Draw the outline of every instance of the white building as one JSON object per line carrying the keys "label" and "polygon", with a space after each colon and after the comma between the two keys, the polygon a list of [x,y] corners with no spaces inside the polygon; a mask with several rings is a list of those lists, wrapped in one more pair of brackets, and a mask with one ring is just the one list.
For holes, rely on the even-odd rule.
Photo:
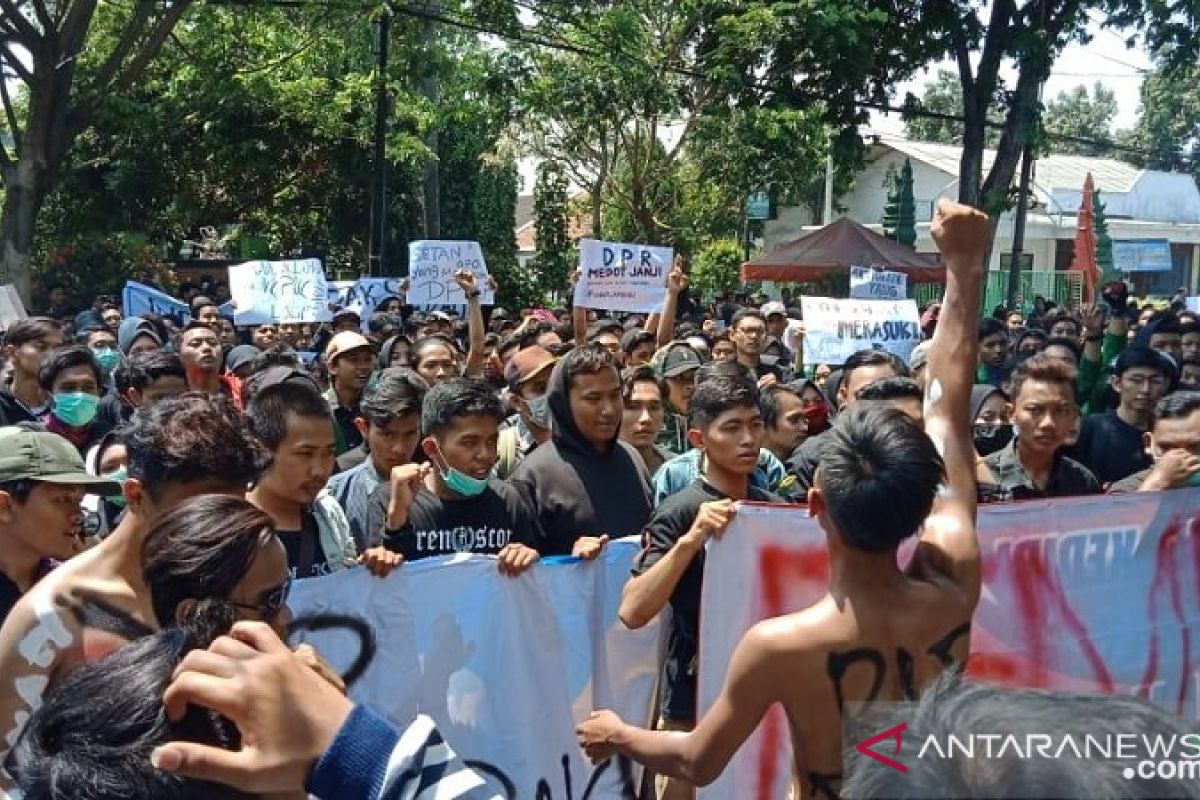
{"label": "white building", "polygon": [[[1151,294],[1168,295],[1185,285],[1195,294],[1200,278],[1200,191],[1191,175],[1147,170],[1113,159],[1050,155],[1036,161],[1024,245],[1024,269],[1063,270],[1072,262],[1077,213],[1086,176],[1090,172],[1105,206],[1109,233],[1114,242],[1169,240],[1172,270],[1131,274],[1138,290]],[[933,253],[936,249],[928,231],[933,209],[940,198],[957,198],[960,148],[956,146],[882,138],[868,148],[866,163],[850,192],[837,200],[846,215],[878,230],[889,190],[886,184],[889,171],[899,172],[906,159],[911,160],[917,213],[917,251]],[[766,249],[804,234],[816,222],[805,208],[781,208],[778,219],[765,223]],[[1009,212],[1001,219],[989,269],[1006,269],[1011,257],[1014,213]],[[984,174],[993,162],[994,151],[984,151]]]}

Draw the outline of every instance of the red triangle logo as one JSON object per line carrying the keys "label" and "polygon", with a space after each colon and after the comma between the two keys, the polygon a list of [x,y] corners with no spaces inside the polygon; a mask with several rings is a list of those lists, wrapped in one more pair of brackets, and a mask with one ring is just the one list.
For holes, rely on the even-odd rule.
{"label": "red triangle logo", "polygon": [[[902,773],[907,773],[908,767],[893,758],[900,753],[902,741],[902,734],[908,727],[908,723],[901,723],[857,744],[855,748],[858,752]],[[895,740],[895,749],[891,757],[871,749],[873,745],[886,740]]]}

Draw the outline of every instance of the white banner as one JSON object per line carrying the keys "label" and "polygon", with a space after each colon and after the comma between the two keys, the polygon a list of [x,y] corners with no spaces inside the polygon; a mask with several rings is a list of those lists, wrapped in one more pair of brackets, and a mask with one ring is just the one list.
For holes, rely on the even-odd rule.
{"label": "white banner", "polygon": [[[374,578],[363,569],[297,582],[289,603],[298,618],[308,613],[342,614],[365,621],[375,632],[378,650],[360,678],[350,686],[350,696],[405,726],[418,711],[431,715],[454,750],[489,780],[500,796],[634,800],[640,773],[625,759],[592,768],[575,742],[574,726],[596,708],[610,708],[638,725],[648,723],[657,674],[660,622],[629,632],[617,618],[621,592],[640,542],[633,537],[610,543],[599,560],[587,564],[574,559],[548,559],[517,579],[500,576],[494,558],[470,555],[429,559],[406,564],[385,579]],[[360,640],[347,629],[328,629],[300,634],[342,672],[361,652]]]}
{"label": "white banner", "polygon": [[28,314],[14,285],[6,284],[0,287],[0,326],[6,327],[16,321],[27,318]]}
{"label": "white banner", "polygon": [[855,352],[866,349],[880,349],[885,350],[907,361],[916,345],[922,340],[917,306],[915,300],[846,300],[817,297],[801,297],[803,322],[805,326],[804,364],[822,364],[839,365]]}
{"label": "white banner", "polygon": [[328,307],[328,292],[327,281],[321,262],[317,259],[281,261],[255,261],[228,267],[229,284],[234,310],[234,323],[239,326],[273,323],[328,322],[332,317]]}
{"label": "white banner", "polygon": [[850,298],[859,299],[877,299],[902,300],[907,297],[907,276],[903,273],[862,266],[850,266]]}
{"label": "white banner", "polygon": [[674,260],[673,248],[626,243],[608,242],[585,238],[580,241],[580,276],[574,291],[574,305],[587,308],[638,313],[654,313],[662,310],[666,297],[668,276]]}
{"label": "white banner", "polygon": [[466,269],[475,273],[478,288],[481,292],[481,302],[485,305],[494,305],[494,296],[482,251],[478,242],[468,241],[420,240],[409,243],[409,277],[410,281],[407,304],[418,308],[435,308],[443,306],[466,306],[467,302],[463,292],[454,279],[456,272]]}

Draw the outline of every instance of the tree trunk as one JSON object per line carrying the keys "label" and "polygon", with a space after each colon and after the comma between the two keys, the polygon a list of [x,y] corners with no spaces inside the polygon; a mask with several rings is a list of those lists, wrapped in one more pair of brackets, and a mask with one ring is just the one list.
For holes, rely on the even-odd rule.
{"label": "tree trunk", "polygon": [[4,193],[3,209],[0,213],[0,273],[3,283],[12,283],[16,288],[25,306],[32,309],[30,259],[34,236],[36,219],[45,198],[44,181],[35,166],[26,159],[22,159],[3,173]]}
{"label": "tree trunk", "polygon": [[981,208],[982,163],[986,139],[986,98],[980,110],[979,92],[974,83],[963,79],[963,100],[964,114],[963,145],[960,159],[959,182],[959,203]]}

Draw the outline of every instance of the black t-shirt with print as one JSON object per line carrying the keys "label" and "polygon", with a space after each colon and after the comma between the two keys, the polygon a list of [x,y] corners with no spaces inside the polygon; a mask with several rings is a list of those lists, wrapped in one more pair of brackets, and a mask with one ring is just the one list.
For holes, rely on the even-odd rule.
{"label": "black t-shirt with print", "polygon": [[[496,555],[509,542],[518,542],[536,548],[540,538],[536,519],[519,493],[510,485],[498,480],[492,480],[485,491],[476,497],[450,500],[443,499],[423,487],[416,493],[405,527],[394,531],[385,531],[384,545],[409,561],[441,555],[468,553]],[[373,494],[368,509],[368,531],[383,530],[387,507],[391,498],[390,485],[385,483],[378,487]]]}
{"label": "black t-shirt with print", "polygon": [[[672,614],[661,684],[662,715],[666,720],[693,723],[696,717],[697,670],[700,602],[706,552],[701,548],[683,574],[669,599]],[[632,572],[635,576],[643,574],[658,562],[691,527],[703,503],[723,500],[726,496],[699,477],[695,482],[660,503],[642,534],[642,549],[634,562]],[[765,502],[779,502],[779,498],[751,486],[749,500]]]}
{"label": "black t-shirt with print", "polygon": [[310,510],[304,509],[301,514],[302,524],[300,531],[276,530],[276,534],[283,543],[287,553],[289,570],[293,578],[300,579],[330,574],[331,570],[320,541],[319,529],[315,517]]}

